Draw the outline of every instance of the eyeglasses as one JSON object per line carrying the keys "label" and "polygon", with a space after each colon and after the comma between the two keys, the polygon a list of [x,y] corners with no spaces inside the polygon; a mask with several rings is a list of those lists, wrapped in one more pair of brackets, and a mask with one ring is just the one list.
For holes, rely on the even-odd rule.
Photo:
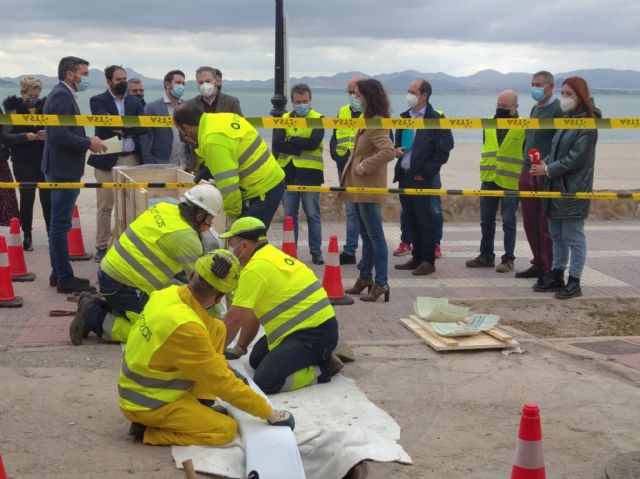
{"label": "eyeglasses", "polygon": [[350,95],[354,95],[357,93],[353,90],[354,91],[350,90],[347,90],[347,93]]}

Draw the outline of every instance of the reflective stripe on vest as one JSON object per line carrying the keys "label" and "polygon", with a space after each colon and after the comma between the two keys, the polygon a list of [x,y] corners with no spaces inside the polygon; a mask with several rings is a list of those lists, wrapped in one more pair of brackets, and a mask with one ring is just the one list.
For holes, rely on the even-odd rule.
{"label": "reflective stripe on vest", "polygon": [[[252,271],[263,277],[273,277],[276,273],[279,279],[286,278],[286,285],[280,290],[270,289],[267,284],[267,289],[254,305],[254,311],[265,331],[270,351],[290,334],[298,330],[316,327],[335,316],[335,314],[325,291],[310,268],[271,245],[266,245],[257,250],[243,270]],[[243,273],[241,273],[239,282],[243,283]],[[278,282],[278,289],[282,284]]]}
{"label": "reflective stripe on vest", "polygon": [[156,352],[179,327],[190,322],[197,324],[206,330],[206,326],[194,311],[182,301],[179,295],[180,287],[172,286],[152,294],[147,305],[130,331],[123,357],[118,386],[121,408],[130,411],[140,411],[159,408],[178,399],[194,386],[194,382],[182,376],[180,371],[168,372],[152,369],[149,365]]}
{"label": "reflective stripe on vest", "polygon": [[144,211],[125,231],[114,243],[107,253],[105,260],[125,277],[130,279],[130,284],[148,294],[163,287],[169,279],[182,269],[179,259],[167,256],[162,250],[156,246],[158,239],[167,234],[185,229],[193,231],[194,236],[198,234],[182,217],[177,205],[166,203],[160,203]]}
{"label": "reflective stripe on vest", "polygon": [[514,190],[518,190],[518,182],[522,168],[523,162],[523,154],[522,150],[525,138],[525,131],[518,129],[510,129],[500,145],[498,145],[497,132],[495,129],[486,129],[484,143],[481,151],[480,176],[482,182],[494,182],[499,186],[505,189]]}
{"label": "reflective stripe on vest", "polygon": [[[319,145],[314,151],[303,150],[300,155],[282,154],[278,156],[278,162],[282,168],[292,161],[297,168],[304,168],[320,170],[324,170],[323,153],[323,141]],[[286,136],[291,137],[310,138],[313,132],[313,128],[286,128]],[[321,114],[311,109],[305,118],[322,118]],[[293,112],[288,112],[283,115],[283,118],[290,118]]]}
{"label": "reflective stripe on vest", "polygon": [[[357,129],[339,128],[341,129],[336,129],[335,135],[336,139],[336,152],[343,157],[348,151],[352,151],[355,145],[354,140]],[[338,118],[345,118],[349,119],[353,118],[352,109],[351,111],[350,105],[344,105],[339,111]]]}

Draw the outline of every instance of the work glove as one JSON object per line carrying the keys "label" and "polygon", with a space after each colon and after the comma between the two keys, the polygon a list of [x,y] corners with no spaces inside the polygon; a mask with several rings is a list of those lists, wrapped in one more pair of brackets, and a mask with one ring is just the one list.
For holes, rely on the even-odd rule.
{"label": "work glove", "polygon": [[247,353],[247,350],[238,344],[237,344],[231,348],[227,348],[224,352],[224,355],[227,360],[233,360],[238,359]]}
{"label": "work glove", "polygon": [[274,409],[267,419],[267,421],[270,425],[277,426],[286,426],[290,427],[292,431],[295,429],[295,421],[293,415],[289,411],[283,410],[276,410]]}
{"label": "work glove", "polygon": [[243,375],[235,369],[231,367],[228,368],[234,373],[234,374],[237,378],[244,382],[245,385],[248,385],[249,383],[248,379]]}
{"label": "work glove", "polygon": [[195,184],[199,184],[202,180],[208,181],[213,179],[213,177],[209,169],[204,165],[202,165],[196,174],[193,180]]}

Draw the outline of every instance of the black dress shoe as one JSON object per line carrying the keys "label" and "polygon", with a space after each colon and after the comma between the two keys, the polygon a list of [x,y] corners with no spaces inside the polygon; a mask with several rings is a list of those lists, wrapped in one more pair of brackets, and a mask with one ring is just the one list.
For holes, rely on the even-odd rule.
{"label": "black dress shoe", "polygon": [[348,264],[356,264],[356,259],[355,255],[350,255],[344,252],[341,252],[339,256],[339,261],[341,265]]}
{"label": "black dress shoe", "polygon": [[518,278],[537,278],[539,275],[539,271],[536,265],[533,265],[527,269],[522,271],[516,272],[515,277]]}
{"label": "black dress shoe", "polygon": [[393,267],[397,270],[414,270],[420,266],[421,262],[413,257],[411,259],[404,263],[400,264],[397,264]]}
{"label": "black dress shoe", "polygon": [[75,292],[90,291],[95,291],[95,288],[91,286],[89,280],[82,278],[73,277],[69,278],[62,279],[57,281],[57,293],[68,294]]}
{"label": "black dress shoe", "polygon": [[320,255],[312,255],[312,260],[313,264],[320,265],[324,265],[324,261],[322,256]]}
{"label": "black dress shoe", "polygon": [[57,279],[53,272],[52,274],[51,272],[49,279],[49,286],[52,287],[56,287],[57,285]]}
{"label": "black dress shoe", "polygon": [[33,251],[32,238],[31,234],[24,233],[24,237],[23,242],[23,247],[24,251]]}
{"label": "black dress shoe", "polygon": [[431,263],[425,261],[420,264],[416,269],[412,271],[412,275],[417,276],[422,276],[431,274],[435,272],[436,270],[435,265]]}

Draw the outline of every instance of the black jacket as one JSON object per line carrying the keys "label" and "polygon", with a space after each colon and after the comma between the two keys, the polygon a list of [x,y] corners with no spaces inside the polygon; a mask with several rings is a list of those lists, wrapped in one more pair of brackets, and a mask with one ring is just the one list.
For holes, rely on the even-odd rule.
{"label": "black jacket", "polygon": [[[424,177],[426,183],[430,185],[433,181],[433,177],[440,172],[440,168],[448,161],[449,155],[454,146],[453,136],[450,129],[417,129],[412,146],[412,151],[410,165],[407,176],[413,178],[418,175]],[[430,103],[428,102],[425,113],[424,118],[443,118],[443,115],[435,111]],[[395,168],[394,182],[398,181],[400,177],[406,174],[401,170],[401,158],[397,160]],[[401,147],[402,130],[398,129],[395,135],[395,147]],[[399,115],[404,118],[410,118],[410,110],[406,110]]]}
{"label": "black jacket", "polygon": [[[27,141],[27,133],[34,133],[45,128],[37,125],[5,125],[2,139],[6,145],[10,148],[12,161],[25,162],[29,162],[37,164],[41,164],[44,145],[44,141]],[[22,99],[15,96],[9,96],[3,102],[4,109],[7,114],[30,114],[29,110],[24,103]],[[39,99],[35,107],[35,114],[42,114],[46,97]]]}

